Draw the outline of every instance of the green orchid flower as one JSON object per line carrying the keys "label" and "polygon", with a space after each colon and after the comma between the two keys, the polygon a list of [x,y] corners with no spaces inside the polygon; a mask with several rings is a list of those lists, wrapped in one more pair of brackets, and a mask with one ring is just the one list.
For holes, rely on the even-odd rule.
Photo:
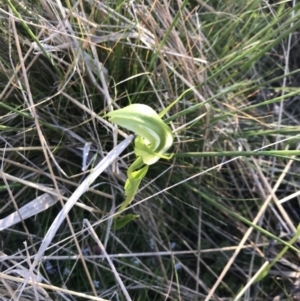
{"label": "green orchid flower", "polygon": [[[166,156],[165,154],[168,149],[172,146],[174,138],[172,132],[166,123],[164,123],[159,114],[158,114],[149,106],[142,104],[132,104],[124,108],[110,112],[105,115],[112,122],[135,133],[136,135],[134,151],[137,158],[128,169],[127,174],[128,177],[124,186],[126,198],[117,212],[116,217],[132,202],[142,180],[145,176],[148,170],[149,166],[155,163],[162,158],[169,159],[173,156]],[[117,228],[124,227],[124,221],[120,218],[116,224]],[[131,218],[125,217],[126,223],[138,216],[131,214]]]}

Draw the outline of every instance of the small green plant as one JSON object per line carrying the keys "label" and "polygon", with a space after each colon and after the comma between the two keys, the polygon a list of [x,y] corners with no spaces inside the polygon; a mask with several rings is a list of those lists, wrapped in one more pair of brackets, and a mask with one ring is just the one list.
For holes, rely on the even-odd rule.
{"label": "small green plant", "polygon": [[[137,135],[135,142],[134,152],[137,157],[128,169],[127,174],[127,179],[124,188],[126,197],[118,211],[116,217],[118,217],[123,210],[132,202],[142,180],[146,176],[149,166],[157,162],[161,158],[170,159],[173,155],[167,156],[165,155],[166,151],[173,145],[173,134],[169,127],[161,118],[164,115],[165,111],[158,115],[152,108],[147,105],[141,104],[132,104],[124,108],[106,114],[110,121],[131,131]],[[133,219],[137,218],[137,215],[128,215],[117,220],[116,227],[120,228]]]}

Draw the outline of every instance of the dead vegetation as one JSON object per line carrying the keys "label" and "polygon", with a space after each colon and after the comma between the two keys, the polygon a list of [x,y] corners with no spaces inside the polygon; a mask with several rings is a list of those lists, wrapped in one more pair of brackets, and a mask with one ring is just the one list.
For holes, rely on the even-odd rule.
{"label": "dead vegetation", "polygon": [[[231,1],[97,1],[5,0],[0,3],[0,112],[1,200],[0,223],[1,247],[0,300],[239,300],[297,300],[299,261],[297,244],[279,257],[265,278],[254,284],[256,273],[283,250],[285,242],[298,235],[299,207],[298,152],[298,137],[299,129],[298,88],[299,12],[299,5],[291,1],[247,1],[243,4]],[[108,111],[134,103],[148,104],[159,112],[181,96],[179,102],[167,113],[166,120],[177,135],[173,150],[175,155],[170,161],[162,160],[152,167],[130,210],[141,216],[118,231],[113,227],[112,217],[123,200],[123,189],[127,169],[134,158],[131,145],[132,136],[109,122],[102,116]],[[269,150],[270,154],[257,156],[261,150]],[[122,154],[120,142],[126,149]]]}

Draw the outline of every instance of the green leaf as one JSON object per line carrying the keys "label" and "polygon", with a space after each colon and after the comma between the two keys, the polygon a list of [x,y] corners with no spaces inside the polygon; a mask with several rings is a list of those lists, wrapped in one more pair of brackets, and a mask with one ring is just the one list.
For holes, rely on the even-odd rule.
{"label": "green leaf", "polygon": [[131,203],[134,198],[134,197],[138,190],[140,183],[147,173],[149,166],[145,165],[143,168],[136,171],[131,172],[130,177],[128,174],[128,178],[126,181],[124,188],[126,197],[119,210],[118,209],[119,212],[124,210]]}
{"label": "green leaf", "polygon": [[255,280],[255,282],[261,281],[262,279],[268,275],[271,267],[268,265],[258,276]]}
{"label": "green leaf", "polygon": [[123,217],[121,217],[115,220],[115,228],[118,230],[122,228],[128,223],[133,220],[139,218],[139,215],[131,214],[129,214]]}

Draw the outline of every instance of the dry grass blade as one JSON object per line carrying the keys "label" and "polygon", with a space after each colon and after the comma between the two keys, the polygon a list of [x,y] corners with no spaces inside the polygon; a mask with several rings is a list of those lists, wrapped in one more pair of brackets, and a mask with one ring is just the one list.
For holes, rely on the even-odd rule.
{"label": "dry grass blade", "polygon": [[[0,252],[0,258],[3,265],[2,268],[2,272],[0,274],[0,295],[1,301],[11,300],[18,301],[18,300],[25,301],[33,300],[46,301],[52,301],[47,292],[44,288],[35,286],[27,285],[25,291],[18,297],[19,292],[20,294],[21,280],[20,276],[23,278],[28,271],[22,264],[13,260],[9,260],[6,254]],[[34,279],[37,284],[42,279],[38,275],[34,275]],[[7,269],[3,271],[4,266]]]}
{"label": "dry grass blade", "polygon": [[[57,203],[59,199],[59,197],[45,193],[20,208],[19,209],[18,211],[14,212],[3,219],[0,220],[0,231],[4,230],[30,217],[38,214],[46,210],[50,207]],[[66,192],[64,189],[60,189],[62,190],[59,190],[60,195],[62,195]]]}
{"label": "dry grass blade", "polygon": [[[84,293],[80,293],[66,289],[54,286],[55,285],[50,285],[43,283],[38,282],[36,281],[28,280],[28,285],[34,285],[39,288],[51,290],[55,292],[59,292],[76,296],[76,297],[80,297],[88,300],[103,301],[107,301],[109,300],[105,299],[98,297],[90,296]],[[21,278],[8,275],[1,273],[0,274],[0,279],[10,280],[13,281],[15,287],[15,291],[19,292],[18,285],[22,283],[24,284],[25,280]],[[30,296],[27,300],[25,297],[24,301],[30,300],[34,300],[34,293],[32,289],[32,287],[29,292]],[[53,300],[51,299],[44,299],[48,301]],[[22,300],[21,297],[16,300]],[[35,301],[42,300],[44,300],[42,299],[39,299]],[[44,296],[41,297],[44,298]]]}
{"label": "dry grass blade", "polygon": [[[131,135],[124,140],[107,155],[92,171],[75,191],[64,206],[53,222],[51,226],[45,236],[43,240],[40,248],[30,268],[30,272],[26,280],[28,280],[30,276],[36,266],[40,260],[45,251],[50,244],[58,229],[67,216],[69,212],[78,200],[82,194],[86,192],[99,175],[111,165],[131,142],[135,136]],[[25,281],[24,287],[26,283]]]}
{"label": "dry grass blade", "polygon": [[120,286],[125,297],[127,301],[131,301],[131,298],[124,284],[117,271],[113,262],[106,251],[103,245],[95,231],[90,223],[87,219],[84,219],[83,223],[97,244],[97,245],[101,251],[101,252],[109,263],[110,266],[116,279]]}

